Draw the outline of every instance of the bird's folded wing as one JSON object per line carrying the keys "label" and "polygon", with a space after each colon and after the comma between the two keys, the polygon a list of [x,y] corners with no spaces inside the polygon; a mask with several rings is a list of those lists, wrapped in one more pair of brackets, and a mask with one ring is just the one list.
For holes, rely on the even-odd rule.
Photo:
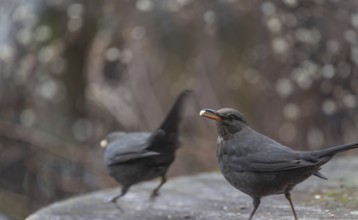
{"label": "bird's folded wing", "polygon": [[138,159],[140,158],[152,156],[159,155],[160,153],[149,151],[145,151],[147,152],[129,152],[129,153],[113,155],[112,157],[108,158],[107,163],[107,165],[111,165],[126,162],[132,160]]}
{"label": "bird's folded wing", "polygon": [[232,157],[229,159],[230,169],[240,172],[245,171],[262,172],[281,171],[299,168],[313,165],[318,161],[311,160],[307,160],[301,157],[300,153],[295,153],[284,151],[274,151],[272,152],[259,152],[240,157]]}
{"label": "bird's folded wing", "polygon": [[151,156],[159,155],[160,153],[148,150],[148,139],[150,135],[149,133],[132,133],[117,140],[109,144],[106,148],[105,155],[104,154],[106,164],[109,165],[126,162],[128,161]]}

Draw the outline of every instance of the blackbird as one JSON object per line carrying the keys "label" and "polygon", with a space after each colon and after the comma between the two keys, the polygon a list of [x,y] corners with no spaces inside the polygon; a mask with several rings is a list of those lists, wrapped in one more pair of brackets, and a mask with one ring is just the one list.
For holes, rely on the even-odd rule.
{"label": "blackbird", "polygon": [[293,213],[295,220],[298,220],[291,198],[290,191],[299,183],[303,181],[312,175],[315,175],[323,179],[328,179],[319,172],[321,166],[326,163],[337,153],[356,148],[358,148],[358,143],[353,143],[319,150],[307,151],[296,151],[279,143],[268,137],[261,134],[250,128],[242,115],[236,110],[229,108],[224,108],[216,111],[208,109],[201,110],[200,115],[217,121],[217,127],[218,133],[216,154],[222,174],[230,184],[244,193],[252,197],[254,207],[248,219],[252,219],[261,202],[261,198],[266,196],[278,194],[284,194],[289,203]]}
{"label": "blackbird", "polygon": [[115,132],[111,133],[100,143],[101,147],[105,148],[104,157],[105,164],[109,173],[115,180],[121,184],[121,193],[110,199],[109,202],[116,204],[117,200],[126,194],[131,186],[140,182],[152,179],[157,177],[161,177],[161,181],[151,194],[151,198],[157,197],[159,190],[167,180],[166,175],[169,167],[175,159],[175,152],[180,146],[179,139],[179,126],[182,116],[182,112],[185,100],[191,91],[185,89],[177,98],[173,106],[160,126],[153,133],[145,132],[135,132],[131,133],[119,132]]}

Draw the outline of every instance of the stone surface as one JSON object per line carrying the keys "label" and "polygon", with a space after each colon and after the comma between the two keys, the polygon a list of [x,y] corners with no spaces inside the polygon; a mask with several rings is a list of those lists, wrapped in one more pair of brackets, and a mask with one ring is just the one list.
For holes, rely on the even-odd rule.
{"label": "stone surface", "polygon": [[[152,202],[149,198],[150,192],[159,183],[155,181],[134,186],[127,195],[117,202],[125,212],[118,211],[114,205],[103,203],[118,192],[119,188],[100,191],[55,203],[40,210],[27,218],[28,220],[146,220],[230,220],[247,219],[252,208],[251,199],[228,184],[219,173],[205,173],[194,176],[172,178],[161,190],[161,195]],[[326,181],[313,176],[296,187],[292,192],[292,198],[297,212],[300,219],[358,219],[358,157],[337,157],[323,167],[322,172],[330,179]],[[254,219],[293,219],[289,205],[283,195],[264,197]]]}

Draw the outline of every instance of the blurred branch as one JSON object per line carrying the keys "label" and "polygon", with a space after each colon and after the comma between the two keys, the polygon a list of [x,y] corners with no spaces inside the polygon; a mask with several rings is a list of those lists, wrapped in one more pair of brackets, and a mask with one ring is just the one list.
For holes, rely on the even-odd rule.
{"label": "blurred branch", "polygon": [[0,123],[0,135],[1,135],[12,140],[20,141],[28,143],[31,147],[42,150],[50,154],[52,154],[65,160],[67,160],[79,165],[85,170],[93,174],[95,172],[90,170],[84,165],[83,158],[84,153],[83,152],[85,146],[82,146],[64,142],[57,140],[57,139],[38,131],[18,125],[2,121]]}

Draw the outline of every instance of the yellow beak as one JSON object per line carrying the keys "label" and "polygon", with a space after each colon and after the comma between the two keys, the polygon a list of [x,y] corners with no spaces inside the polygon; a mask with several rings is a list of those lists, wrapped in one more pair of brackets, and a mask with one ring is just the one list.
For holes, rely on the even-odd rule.
{"label": "yellow beak", "polygon": [[206,117],[213,120],[219,121],[223,121],[223,118],[219,116],[216,112],[216,111],[209,109],[204,109],[200,111],[199,115],[202,116]]}
{"label": "yellow beak", "polygon": [[105,139],[103,139],[100,143],[101,148],[104,148],[108,145],[108,141]]}

